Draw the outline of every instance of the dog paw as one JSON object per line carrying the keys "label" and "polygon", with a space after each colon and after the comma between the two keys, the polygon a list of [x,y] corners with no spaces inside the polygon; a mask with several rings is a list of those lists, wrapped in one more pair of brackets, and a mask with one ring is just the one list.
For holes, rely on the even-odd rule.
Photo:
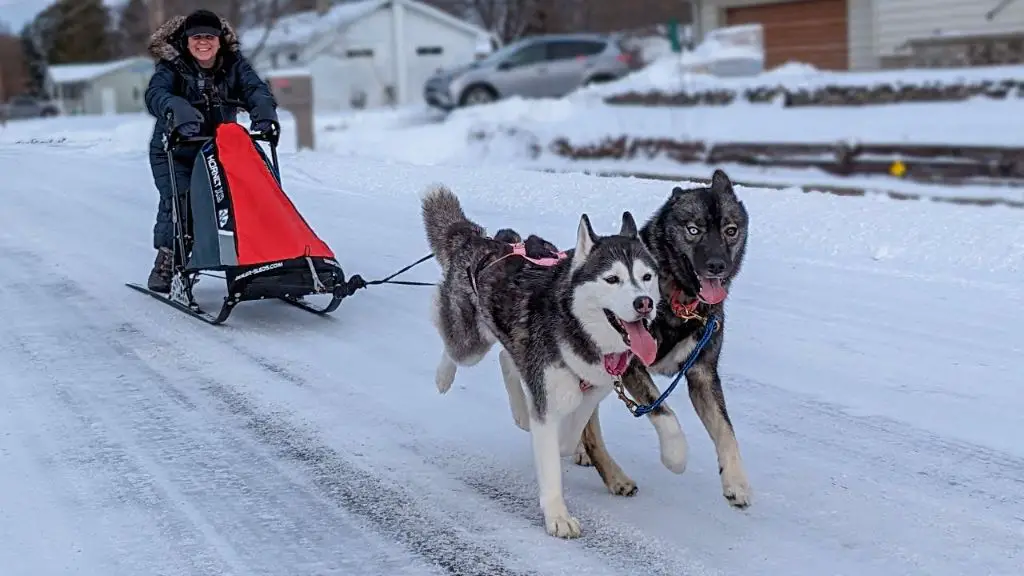
{"label": "dog paw", "polygon": [[748,481],[742,470],[729,469],[723,471],[721,476],[724,496],[731,506],[741,509],[745,509],[751,505],[751,492]]}
{"label": "dog paw", "polygon": [[545,515],[546,530],[549,535],[565,539],[578,538],[581,534],[581,527],[579,521],[574,517],[565,512],[559,514]]}
{"label": "dog paw", "polygon": [[580,442],[576,448],[573,457],[573,462],[577,465],[585,467],[594,466],[582,442]]}
{"label": "dog paw", "polygon": [[435,381],[438,391],[442,394],[447,393],[450,389],[456,376],[457,366],[454,362],[448,361],[442,361],[437,368],[435,376]]}
{"label": "dog paw", "polygon": [[688,459],[688,444],[682,433],[664,437],[661,443],[661,460],[663,464],[667,469],[676,474],[682,474],[686,470]]}
{"label": "dog paw", "polygon": [[637,484],[631,479],[623,474],[623,475],[610,479],[606,484],[607,488],[612,494],[621,496],[630,497],[634,496],[638,490]]}
{"label": "dog paw", "polygon": [[524,431],[530,432],[530,419],[528,414],[518,412],[513,404],[511,411],[512,411],[513,419],[518,428]]}

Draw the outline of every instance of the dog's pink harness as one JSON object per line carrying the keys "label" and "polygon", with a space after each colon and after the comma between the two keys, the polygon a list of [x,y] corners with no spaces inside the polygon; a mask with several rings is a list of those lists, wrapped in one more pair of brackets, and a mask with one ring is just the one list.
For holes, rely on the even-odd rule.
{"label": "dog's pink harness", "polygon": [[534,258],[527,255],[525,243],[521,242],[519,243],[509,244],[512,248],[512,252],[498,259],[497,261],[510,256],[519,256],[532,263],[545,267],[553,267],[568,256],[564,251],[556,252],[554,257]]}
{"label": "dog's pink harness", "polygon": [[[530,262],[543,267],[553,267],[568,256],[564,251],[558,251],[553,257],[534,258],[527,255],[525,242],[508,244],[512,247],[512,252],[497,259],[487,266],[492,265],[505,258],[512,256],[518,256]],[[607,373],[613,376],[621,376],[627,370],[632,357],[632,352],[628,350],[624,352],[608,354],[604,356],[604,367]],[[593,384],[581,379],[579,385],[580,391],[585,392],[593,388]]]}

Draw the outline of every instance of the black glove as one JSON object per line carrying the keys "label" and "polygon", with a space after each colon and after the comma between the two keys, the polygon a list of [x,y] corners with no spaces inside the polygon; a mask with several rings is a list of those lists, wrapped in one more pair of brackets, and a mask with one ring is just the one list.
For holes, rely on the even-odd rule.
{"label": "black glove", "polygon": [[190,122],[186,122],[178,126],[176,130],[181,137],[186,138],[192,138],[199,135],[201,128],[201,123],[192,121]]}
{"label": "black glove", "polygon": [[277,124],[271,120],[256,120],[251,123],[250,131],[256,133],[261,133],[270,134],[274,132]]}

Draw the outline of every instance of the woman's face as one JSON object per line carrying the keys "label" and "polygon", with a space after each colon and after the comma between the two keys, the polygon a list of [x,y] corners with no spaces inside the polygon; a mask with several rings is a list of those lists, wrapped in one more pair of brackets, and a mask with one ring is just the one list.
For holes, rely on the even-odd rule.
{"label": "woman's face", "polygon": [[218,53],[220,45],[219,36],[200,34],[188,37],[188,48],[191,54],[199,64],[205,67],[212,66]]}

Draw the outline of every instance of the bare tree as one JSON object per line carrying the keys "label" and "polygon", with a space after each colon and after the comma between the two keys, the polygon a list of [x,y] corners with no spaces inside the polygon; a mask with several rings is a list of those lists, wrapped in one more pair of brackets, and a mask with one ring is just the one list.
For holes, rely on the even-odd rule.
{"label": "bare tree", "polygon": [[525,35],[530,28],[530,23],[537,19],[536,13],[543,0],[427,0],[428,3],[457,17],[471,21],[496,35],[504,42],[511,42]]}

